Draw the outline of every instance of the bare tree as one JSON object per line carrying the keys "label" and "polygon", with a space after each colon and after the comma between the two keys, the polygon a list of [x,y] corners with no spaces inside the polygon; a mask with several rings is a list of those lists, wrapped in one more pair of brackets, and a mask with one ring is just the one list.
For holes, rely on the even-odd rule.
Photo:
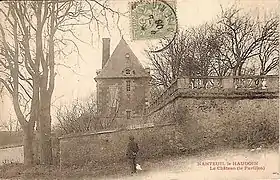
{"label": "bare tree", "polygon": [[147,51],[147,56],[149,59],[151,63],[152,69],[151,67],[152,73],[152,81],[153,85],[159,86],[163,86],[165,88],[169,86],[172,82],[184,72],[185,74],[189,74],[191,69],[192,68],[193,70],[196,66],[192,63],[194,62],[188,61],[191,59],[186,58],[189,52],[190,39],[189,34],[183,31],[182,31],[177,34],[177,35],[173,42],[170,44],[170,40],[167,40],[161,41],[162,46],[169,44],[168,48],[158,53],[152,53]]}
{"label": "bare tree", "polygon": [[42,164],[49,164],[52,162],[51,151],[51,117],[50,113],[51,107],[51,98],[54,90],[55,80],[55,66],[58,62],[60,56],[65,57],[66,53],[65,47],[72,46],[78,51],[78,47],[73,39],[80,39],[76,36],[75,29],[78,26],[88,25],[91,30],[94,23],[98,30],[102,24],[106,27],[108,23],[106,12],[118,18],[119,18],[119,13],[111,9],[108,5],[107,1],[103,2],[97,1],[74,1],[10,1],[2,2],[0,12],[2,21],[0,23],[0,62],[1,72],[0,81],[12,96],[14,109],[18,120],[24,132],[24,162],[27,166],[33,164],[33,159],[32,144],[34,137],[34,131],[35,123],[40,132],[40,159]]}
{"label": "bare tree", "polygon": [[262,24],[260,21],[259,31],[260,33],[265,34],[266,34],[267,38],[262,39],[260,43],[259,52],[258,56],[260,63],[260,70],[259,74],[261,75],[265,75],[275,69],[277,70],[279,65],[279,30],[278,32],[279,24],[279,17],[275,16],[270,16],[267,20],[266,18]]}
{"label": "bare tree", "polygon": [[[244,65],[247,61],[251,61],[258,56],[259,56],[261,63],[261,74],[264,74],[266,70],[270,71],[271,69],[275,68],[277,63],[277,59],[279,59],[279,54],[276,58],[274,47],[278,46],[276,42],[278,38],[277,28],[279,23],[279,17],[273,17],[270,19],[265,19],[265,23],[260,23],[257,18],[248,13],[246,15],[242,10],[232,7],[224,11],[223,10],[218,22],[217,27],[217,33],[221,43],[220,53],[222,56],[224,61],[229,65],[232,70],[232,75],[242,75]],[[272,59],[269,67],[265,68],[268,61],[268,58]],[[268,48],[273,48],[272,53],[270,51],[272,50],[264,50]]]}
{"label": "bare tree", "polygon": [[[158,92],[158,86],[166,88],[175,80],[181,76],[222,76],[250,74],[259,74],[264,75],[278,68],[279,60],[279,34],[278,30],[279,24],[279,16],[272,15],[262,20],[247,13],[247,14],[233,6],[234,7],[222,11],[216,22],[208,23],[192,28],[180,31],[173,42],[165,50],[158,53],[146,53],[151,62],[152,70],[153,85],[155,85],[154,92]],[[167,43],[161,42],[163,46],[170,43],[167,39]]]}
{"label": "bare tree", "polygon": [[224,75],[228,72],[229,68],[227,65],[218,59],[219,55],[220,42],[216,41],[218,40],[216,32],[213,29],[214,24],[203,24],[203,25],[189,29],[185,30],[181,30],[177,35],[175,39],[166,50],[160,52],[156,54],[152,53],[147,53],[148,57],[151,62],[152,70],[153,84],[157,86],[162,86],[165,88],[169,86],[176,79],[181,76],[199,76],[220,75]]}
{"label": "bare tree", "polygon": [[98,128],[102,126],[102,125],[98,118],[97,113],[96,100],[92,94],[84,100],[81,100],[77,99],[72,103],[69,105],[61,105],[56,111],[56,118],[59,122],[57,126],[60,131],[63,131],[62,134],[76,133],[80,132],[84,132],[92,130],[97,130]]}
{"label": "bare tree", "polygon": [[[218,50],[222,47],[218,37],[219,36],[214,29],[216,24],[210,23],[206,23],[199,26],[186,31],[190,33],[189,38],[191,39],[188,51],[189,51],[186,57],[188,60],[187,62],[192,62],[193,66],[188,66],[191,63],[186,63],[182,64],[189,67],[191,73],[185,74],[183,75],[194,76],[214,76],[212,75],[224,76],[228,74],[229,68],[227,64],[222,62],[219,58],[221,56]],[[182,69],[188,69],[186,67]]]}

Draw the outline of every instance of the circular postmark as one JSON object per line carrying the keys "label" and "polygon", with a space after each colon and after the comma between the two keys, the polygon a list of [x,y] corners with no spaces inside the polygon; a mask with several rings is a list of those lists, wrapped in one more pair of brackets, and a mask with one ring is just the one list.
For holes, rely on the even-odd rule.
{"label": "circular postmark", "polygon": [[149,45],[152,52],[157,52],[161,51],[167,47],[174,39],[177,31],[178,25],[176,14],[175,9],[174,11],[176,5],[174,0],[172,1],[155,0],[151,1],[138,1],[130,3],[131,21],[132,40],[145,40]]}

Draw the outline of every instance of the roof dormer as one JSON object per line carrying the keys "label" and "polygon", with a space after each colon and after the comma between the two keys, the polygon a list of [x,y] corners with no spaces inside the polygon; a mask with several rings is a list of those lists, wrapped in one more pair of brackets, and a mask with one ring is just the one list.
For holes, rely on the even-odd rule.
{"label": "roof dormer", "polygon": [[111,56],[108,60],[105,65],[98,74],[95,79],[110,78],[125,77],[129,76],[140,77],[150,77],[150,75],[145,72],[145,70],[138,59],[132,51],[128,45],[123,38],[122,38],[117,46]]}

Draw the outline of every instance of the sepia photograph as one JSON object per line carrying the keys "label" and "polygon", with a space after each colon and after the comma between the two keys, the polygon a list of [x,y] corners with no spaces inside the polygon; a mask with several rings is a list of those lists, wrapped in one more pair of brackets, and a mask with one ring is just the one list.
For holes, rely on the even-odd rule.
{"label": "sepia photograph", "polygon": [[0,180],[176,180],[267,180],[280,179],[279,134],[279,36],[280,0],[1,0],[0,5]]}

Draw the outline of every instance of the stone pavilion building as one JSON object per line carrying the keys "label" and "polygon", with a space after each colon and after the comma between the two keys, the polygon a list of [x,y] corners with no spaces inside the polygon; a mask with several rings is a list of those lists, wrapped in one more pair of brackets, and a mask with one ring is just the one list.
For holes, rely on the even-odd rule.
{"label": "stone pavilion building", "polygon": [[143,68],[140,62],[124,39],[122,38],[110,57],[110,38],[103,38],[102,67],[102,69],[97,71],[97,76],[94,78],[97,84],[97,109],[99,117],[104,127],[126,127],[130,125],[142,124],[144,119],[145,111],[150,99],[150,87],[149,85],[151,77],[149,68]]}

